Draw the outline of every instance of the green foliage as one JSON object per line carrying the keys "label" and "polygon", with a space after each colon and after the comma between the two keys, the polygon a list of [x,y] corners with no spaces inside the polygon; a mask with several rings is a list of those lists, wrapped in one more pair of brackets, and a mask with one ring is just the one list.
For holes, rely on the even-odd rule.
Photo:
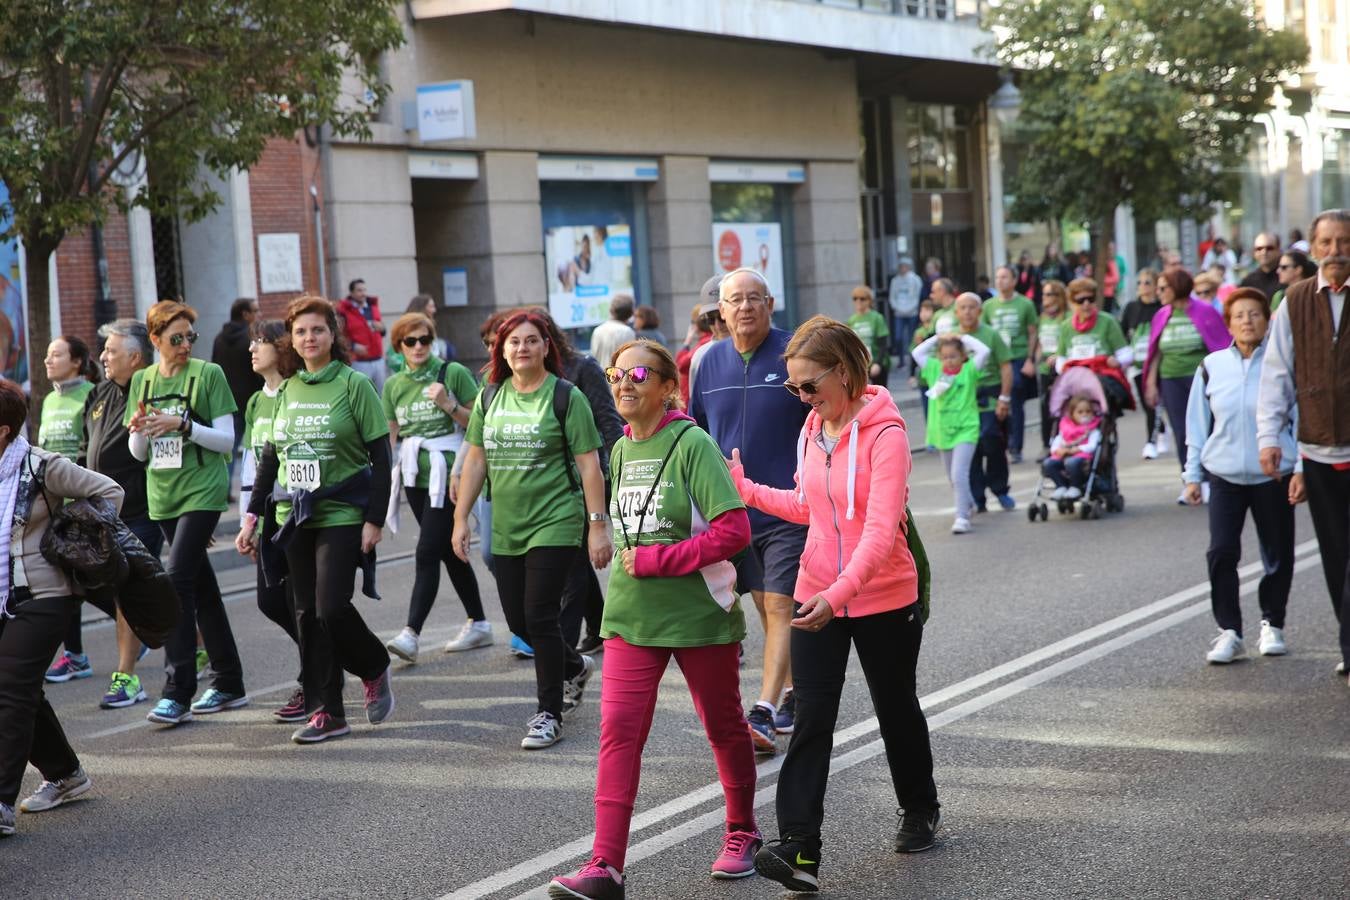
{"label": "green foliage", "polygon": [[1249,16],[1244,0],[1006,0],[993,14],[999,60],[1017,71],[1023,106],[1013,136],[1026,145],[1025,161],[1008,191],[1016,196],[1012,216],[1025,222],[1068,216],[1092,222],[1108,221],[1118,203],[1131,203],[1137,215],[1146,219],[1201,214],[1212,202],[1232,198],[1238,190],[1234,173],[1246,154],[1252,119],[1267,109],[1276,85],[1305,64],[1309,50],[1301,35],[1272,31]]}
{"label": "green foliage", "polygon": [[193,219],[206,214],[220,201],[203,182],[203,168],[222,174],[257,162],[269,138],[293,136],[299,128],[326,123],[343,135],[366,134],[370,111],[386,94],[373,62],[404,39],[391,0],[6,0],[0,4],[0,179],[8,185],[13,222],[8,236],[21,235],[34,247],[55,247],[67,232],[102,220],[109,208],[129,205],[124,191],[110,189],[109,179],[117,167],[132,168],[143,158],[152,161],[153,185],[130,202]]}

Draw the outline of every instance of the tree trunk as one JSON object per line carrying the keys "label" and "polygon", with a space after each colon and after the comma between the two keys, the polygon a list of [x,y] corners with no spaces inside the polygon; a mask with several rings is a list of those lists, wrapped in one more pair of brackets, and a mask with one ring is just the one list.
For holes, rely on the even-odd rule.
{"label": "tree trunk", "polygon": [[[1111,258],[1108,247],[1114,227],[1113,216],[1099,218],[1090,224],[1090,237],[1093,256],[1093,276],[1099,287],[1099,308],[1104,311],[1118,313],[1118,309],[1109,309],[1109,304],[1105,294],[1106,279]],[[1115,290],[1118,297],[1120,288],[1118,283]]]}
{"label": "tree trunk", "polygon": [[30,384],[30,413],[28,421],[30,439],[35,439],[43,400],[52,389],[46,374],[44,361],[47,348],[52,336],[50,308],[51,288],[49,273],[49,262],[59,245],[59,241],[29,235],[24,238],[28,293],[27,302],[28,324],[27,347]]}

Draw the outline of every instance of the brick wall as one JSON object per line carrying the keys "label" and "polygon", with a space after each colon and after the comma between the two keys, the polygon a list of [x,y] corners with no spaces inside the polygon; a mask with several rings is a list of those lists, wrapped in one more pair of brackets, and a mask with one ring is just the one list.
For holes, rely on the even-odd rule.
{"label": "brick wall", "polygon": [[[86,230],[66,236],[57,253],[57,285],[60,297],[61,331],[85,339],[92,347],[96,338],[95,307],[99,294],[92,235]],[[103,227],[103,242],[108,264],[112,298],[117,302],[118,316],[135,316],[135,308],[127,220],[123,214],[112,212]],[[39,365],[46,348],[35,348]]]}
{"label": "brick wall", "polygon": [[[270,142],[261,160],[248,172],[255,247],[258,235],[277,233],[299,233],[305,292],[318,293],[320,289],[318,262],[315,245],[313,200],[308,191],[312,181],[319,189],[319,202],[323,202],[323,189],[317,148],[308,146],[302,134],[291,140],[275,140]],[[286,306],[299,292],[259,294],[263,316],[270,318],[281,318]],[[329,294],[340,298],[345,292],[330,283]]]}

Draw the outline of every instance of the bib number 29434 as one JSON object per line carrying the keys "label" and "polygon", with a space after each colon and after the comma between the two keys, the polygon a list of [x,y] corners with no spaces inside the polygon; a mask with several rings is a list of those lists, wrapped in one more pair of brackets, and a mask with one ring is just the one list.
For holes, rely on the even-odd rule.
{"label": "bib number 29434", "polygon": [[183,440],[181,434],[175,434],[154,438],[151,444],[151,452],[150,469],[182,469],[183,453]]}

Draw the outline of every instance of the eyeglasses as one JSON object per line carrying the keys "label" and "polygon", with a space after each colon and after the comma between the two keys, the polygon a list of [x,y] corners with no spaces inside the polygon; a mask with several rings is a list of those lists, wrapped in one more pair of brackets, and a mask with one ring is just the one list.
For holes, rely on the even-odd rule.
{"label": "eyeglasses", "polygon": [[262,338],[254,338],[249,341],[248,348],[251,351],[260,347],[268,345],[270,342]]}
{"label": "eyeglasses", "polygon": [[635,385],[644,384],[655,374],[651,367],[639,365],[626,370],[616,366],[607,367],[604,371],[606,381],[612,385],[618,385],[626,376]]}
{"label": "eyeglasses", "polygon": [[811,396],[817,395],[819,382],[832,373],[835,370],[828,370],[810,381],[803,382],[799,385],[791,382],[785,382],[782,386],[794,396],[799,397],[802,393]]}
{"label": "eyeglasses", "polygon": [[1094,303],[1096,299],[1095,295],[1082,295],[1072,298],[1071,302],[1077,305],[1088,303]]}
{"label": "eyeglasses", "polygon": [[403,338],[401,342],[404,347],[411,348],[419,344],[423,346],[428,346],[432,344],[434,340],[432,336],[428,334],[417,336],[410,335]]}
{"label": "eyeglasses", "polygon": [[746,305],[752,306],[766,304],[770,298],[756,294],[751,294],[742,297],[724,298],[719,301],[727,304],[732,307],[737,308]]}
{"label": "eyeglasses", "polygon": [[169,341],[170,345],[174,347],[180,347],[185,341],[190,345],[194,345],[198,340],[200,336],[198,332],[190,330],[184,333],[181,333],[170,336]]}
{"label": "eyeglasses", "polygon": [[1286,264],[1282,263],[1277,266],[1277,270],[1293,270],[1299,267],[1295,264]]}

